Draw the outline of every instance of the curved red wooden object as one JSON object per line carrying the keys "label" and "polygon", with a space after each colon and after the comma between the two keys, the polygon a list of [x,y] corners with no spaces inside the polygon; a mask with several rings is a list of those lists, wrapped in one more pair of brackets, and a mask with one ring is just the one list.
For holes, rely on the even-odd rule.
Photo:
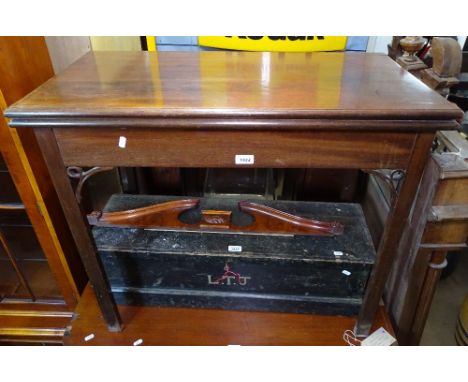
{"label": "curved red wooden object", "polygon": [[194,199],[182,199],[184,200],[169,201],[139,208],[115,212],[94,212],[88,215],[88,222],[93,225],[104,226],[115,226],[132,227],[149,228],[153,227],[182,228],[191,227],[191,225],[184,223],[179,220],[179,215],[185,211],[198,206],[200,200]]}
{"label": "curved red wooden object", "polygon": [[255,203],[244,201],[239,202],[240,210],[254,216],[254,222],[247,226],[238,226],[231,223],[231,211],[201,210],[202,217],[199,223],[189,224],[179,221],[179,215],[185,211],[198,206],[200,200],[194,199],[186,199],[166,202],[130,210],[104,213],[94,212],[87,217],[90,224],[100,226],[117,226],[124,227],[186,229],[197,230],[212,230],[242,232],[251,232],[277,234],[294,234],[331,236],[342,234],[345,226],[337,222],[326,222],[309,219],[294,215],[269,207]]}
{"label": "curved red wooden object", "polygon": [[244,201],[240,201],[239,206],[240,210],[248,213],[254,216],[255,220],[254,224],[256,229],[263,232],[277,232],[301,234],[324,235],[338,235],[343,233],[344,227],[341,223],[335,222],[327,222],[310,219],[294,215],[266,206],[255,203]]}

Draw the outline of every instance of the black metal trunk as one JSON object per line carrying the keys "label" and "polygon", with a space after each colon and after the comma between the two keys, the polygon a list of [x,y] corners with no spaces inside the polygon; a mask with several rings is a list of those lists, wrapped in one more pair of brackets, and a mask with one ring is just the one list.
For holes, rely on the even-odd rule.
{"label": "black metal trunk", "polygon": [[[325,314],[353,315],[358,312],[367,279],[376,255],[359,204],[270,201],[254,201],[295,215],[327,221],[338,221],[345,225],[344,234],[332,237],[321,236],[238,234],[207,232],[182,232],[129,228],[94,227],[93,232],[97,247],[118,303],[268,311]],[[201,199],[199,209],[184,213],[181,219],[188,222],[196,220],[200,209],[224,209],[233,211],[232,219],[241,224],[249,221],[250,216],[239,211],[236,207],[240,199],[211,198]],[[131,195],[113,195],[105,210],[110,212],[145,206],[174,199],[169,197]]]}

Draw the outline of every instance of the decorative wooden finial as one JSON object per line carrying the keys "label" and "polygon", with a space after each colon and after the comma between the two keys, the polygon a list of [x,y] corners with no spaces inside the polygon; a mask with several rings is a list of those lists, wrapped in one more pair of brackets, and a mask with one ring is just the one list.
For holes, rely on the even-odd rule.
{"label": "decorative wooden finial", "polygon": [[424,46],[427,41],[426,39],[420,36],[407,36],[399,41],[401,47],[404,53],[402,56],[398,57],[396,61],[404,68],[409,71],[419,70],[428,68],[415,54]]}

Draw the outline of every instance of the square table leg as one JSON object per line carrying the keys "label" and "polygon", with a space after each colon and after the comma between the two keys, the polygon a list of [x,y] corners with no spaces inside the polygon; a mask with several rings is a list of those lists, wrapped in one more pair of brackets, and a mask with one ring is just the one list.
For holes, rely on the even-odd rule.
{"label": "square table leg", "polygon": [[78,203],[67,175],[65,169],[53,130],[49,127],[35,129],[35,133],[44,158],[50,173],[51,178],[57,193],[66,218],[78,248],[79,252],[87,273],[95,292],[99,306],[110,331],[120,331],[122,327],[121,319],[108,281],[90,232],[89,226],[86,221],[83,213]]}
{"label": "square table leg", "polygon": [[428,158],[430,153],[430,148],[433,141],[434,133],[423,133],[416,136],[411,156],[409,160],[403,185],[400,192],[396,198],[392,209],[385,227],[385,231],[381,240],[377,255],[376,261],[367,284],[362,306],[359,314],[355,329],[355,334],[360,337],[364,337],[368,335],[371,327],[372,321],[378,308],[379,303],[384,291],[385,285],[397,255],[397,251],[405,225],[410,223],[410,215],[413,202]]}

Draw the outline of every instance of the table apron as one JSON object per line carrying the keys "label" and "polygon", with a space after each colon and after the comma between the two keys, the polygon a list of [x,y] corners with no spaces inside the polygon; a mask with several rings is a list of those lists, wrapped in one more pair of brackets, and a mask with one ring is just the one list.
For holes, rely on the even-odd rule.
{"label": "table apron", "polygon": [[[417,134],[398,132],[286,131],[252,131],[170,130],[139,128],[88,128],[57,128],[53,130],[65,165],[94,166],[208,167],[307,168],[406,168]],[[253,163],[245,165],[236,165],[236,155],[253,155]]]}

